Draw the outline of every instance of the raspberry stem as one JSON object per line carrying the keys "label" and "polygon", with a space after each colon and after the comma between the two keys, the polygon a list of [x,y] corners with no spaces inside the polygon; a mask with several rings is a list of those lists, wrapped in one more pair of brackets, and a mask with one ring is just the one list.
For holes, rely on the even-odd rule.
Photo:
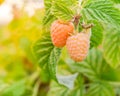
{"label": "raspberry stem", "polygon": [[82,28],[87,29],[89,29],[93,27],[95,25],[91,24],[87,25],[88,24],[82,24]]}
{"label": "raspberry stem", "polygon": [[77,15],[75,16],[74,17],[74,18],[73,22],[75,26],[76,29],[75,34],[78,33],[79,27],[79,20],[80,22],[81,15]]}
{"label": "raspberry stem", "polygon": [[74,21],[73,21],[76,27],[79,23],[79,21],[81,17],[81,15],[77,15],[74,17]]}

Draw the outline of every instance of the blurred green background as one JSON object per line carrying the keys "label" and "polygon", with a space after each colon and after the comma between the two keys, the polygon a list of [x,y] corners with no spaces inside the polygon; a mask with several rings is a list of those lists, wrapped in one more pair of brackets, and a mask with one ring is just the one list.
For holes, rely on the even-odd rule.
{"label": "blurred green background", "polygon": [[[19,4],[18,4],[20,0],[12,0],[14,1],[6,0],[7,1],[0,0],[0,95],[4,89],[8,88],[8,87],[16,82],[20,82],[22,83],[18,83],[18,86],[21,85],[22,87],[19,91],[20,87],[17,88],[19,88],[17,94],[19,95],[12,95],[8,92],[3,96],[23,96],[18,93],[22,94],[25,92],[21,93],[20,93],[26,85],[23,86],[22,85],[23,83],[24,85],[23,80],[27,78],[33,74],[33,79],[34,77],[34,72],[38,71],[37,70],[37,66],[31,50],[31,47],[32,43],[36,41],[41,35],[41,30],[42,30],[41,26],[42,18],[44,13],[44,9],[42,8],[34,8],[34,4],[32,1],[30,2],[27,1]],[[33,12],[30,13],[24,10],[26,5],[29,5],[28,7],[34,9]],[[33,5],[33,7],[31,6],[29,4]],[[36,2],[34,3],[38,3],[40,2]],[[21,7],[17,6],[20,5]],[[15,86],[17,86],[17,85],[16,83]],[[14,89],[14,85],[13,88],[12,90]],[[17,2],[12,2],[15,1]],[[11,15],[11,19],[10,17]]]}

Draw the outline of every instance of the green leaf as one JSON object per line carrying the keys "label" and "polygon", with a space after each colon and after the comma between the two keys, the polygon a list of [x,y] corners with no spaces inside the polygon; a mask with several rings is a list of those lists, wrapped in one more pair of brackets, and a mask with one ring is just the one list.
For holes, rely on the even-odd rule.
{"label": "green leaf", "polygon": [[109,65],[104,58],[103,55],[102,51],[98,50],[99,49],[92,48],[89,53],[86,59],[87,60],[82,61],[84,62],[77,63],[72,60],[68,57],[63,57],[65,58],[65,62],[67,63],[70,68],[72,72],[79,72],[83,74],[83,75],[87,77],[91,80],[93,81],[96,80],[102,80],[114,82],[118,82],[120,81],[120,77],[119,72],[120,74],[120,69],[115,69],[109,66]]}
{"label": "green leaf", "polygon": [[55,20],[56,18],[55,17],[51,12],[53,4],[53,0],[44,0],[45,10],[45,15],[43,19],[43,25],[45,25],[49,24]]}
{"label": "green leaf", "polygon": [[46,10],[45,15],[43,21],[43,25],[51,24],[51,22],[53,22],[56,18],[57,16],[58,19],[67,20],[71,20],[72,16],[73,18],[73,13],[76,13],[76,10],[75,9],[78,3],[78,1],[76,0],[69,0],[69,2],[66,1],[68,0],[44,0],[45,8]]}
{"label": "green leaf", "polygon": [[48,59],[52,50],[54,49],[54,47],[51,41],[50,35],[49,34],[51,33],[47,33],[47,32],[43,34],[42,34],[41,38],[34,43],[33,47],[33,51],[35,56],[38,61],[38,63],[43,69],[43,66],[47,65],[47,62],[45,62],[49,60]]}
{"label": "green leaf", "polygon": [[93,48],[89,51],[89,53],[86,59],[82,62],[77,63],[73,61],[72,61],[69,59],[67,60],[68,64],[73,71],[82,73],[83,74],[91,80],[93,81],[94,80],[102,79],[101,75],[103,71],[107,69],[105,68],[109,68],[108,64],[107,64],[102,55],[102,52],[100,50]]}
{"label": "green leaf", "polygon": [[77,76],[76,74],[69,76],[56,76],[56,67],[58,66],[56,66],[59,60],[60,55],[61,53],[61,49],[54,47],[51,41],[50,34],[50,32],[44,32],[42,35],[42,36],[38,41],[34,43],[33,47],[33,51],[36,58],[38,62],[38,63],[42,69],[47,71],[47,74],[49,74],[51,78],[58,82],[58,83],[63,85],[69,88],[73,88],[74,84],[74,81]]}
{"label": "green leaf", "polygon": [[[50,89],[48,95],[49,96],[84,96],[83,93],[84,90],[82,85],[83,84],[82,80],[81,76],[79,76],[76,81],[75,84],[76,85],[73,89],[69,89],[64,86],[58,85],[57,83],[53,82],[51,82]],[[82,84],[81,84],[81,83],[82,83]]]}
{"label": "green leaf", "polygon": [[54,15],[51,14],[50,10],[49,10],[45,12],[45,15],[43,19],[43,25],[51,24],[55,19],[56,19]]}
{"label": "green leaf", "polygon": [[83,6],[82,13],[84,20],[89,20],[87,21],[92,20],[97,20],[99,22],[105,23],[106,25],[106,23],[111,25],[112,26],[118,27],[120,24],[120,12],[119,10],[114,8],[114,4],[111,2],[109,1],[111,0],[88,0],[88,2],[86,2],[86,3],[81,6]]}
{"label": "green leaf", "polygon": [[67,6],[66,6],[64,2],[60,1],[56,1],[55,3],[54,1],[54,4],[52,8],[52,12],[54,16],[55,16],[59,19],[66,20],[71,20],[73,17],[73,11]]}
{"label": "green leaf", "polygon": [[69,88],[73,88],[74,81],[77,76],[75,75],[77,74],[73,75],[66,77],[68,76],[61,76],[63,77],[56,76],[56,67],[58,66],[56,66],[59,60],[60,55],[61,53],[61,49],[54,47],[51,41],[50,34],[50,32],[44,32],[42,35],[42,36],[38,41],[34,43],[33,48],[34,55],[35,55],[38,62],[38,63],[43,70],[47,70],[44,72],[48,72],[45,74],[49,74],[49,76],[60,84],[61,84]]}
{"label": "green leaf", "polygon": [[48,96],[68,96],[69,89],[64,86],[62,86],[57,83],[53,81],[52,83],[51,81],[50,89],[48,93]]}
{"label": "green leaf", "polygon": [[60,1],[65,2],[63,3],[69,7],[69,8],[73,8],[73,7],[77,6],[78,2],[78,0],[69,0],[69,3],[68,0],[57,0]]}
{"label": "green leaf", "polygon": [[53,0],[44,0],[45,10],[48,11],[52,6],[52,4]]}
{"label": "green leaf", "polygon": [[20,81],[16,83],[15,83],[9,87],[5,89],[2,93],[2,96],[21,96],[25,93],[26,89],[26,80],[21,80],[23,81]]}
{"label": "green leaf", "polygon": [[110,84],[106,83],[108,82],[103,82],[102,81],[98,82],[95,82],[90,85],[90,88],[89,88],[87,93],[86,96],[115,96],[114,90],[113,89]]}
{"label": "green leaf", "polygon": [[92,29],[92,33],[90,41],[91,47],[96,47],[102,43],[103,37],[103,28],[101,24],[96,21],[90,21],[94,23],[94,27]]}
{"label": "green leaf", "polygon": [[61,49],[57,48],[55,48],[51,51],[50,56],[48,60],[48,63],[49,73],[52,78],[57,80],[56,75],[56,65],[60,56],[61,52]]}
{"label": "green leaf", "polygon": [[48,69],[48,74],[50,74],[51,78],[55,79],[56,81],[56,65],[58,61],[60,54],[60,50],[62,49],[56,48],[54,47],[51,41],[50,34],[50,32],[45,32],[47,33],[41,34],[43,35],[33,46],[33,51],[37,59],[38,63],[39,64],[41,68],[46,69],[44,70]]}
{"label": "green leaf", "polygon": [[120,30],[117,28],[113,28],[112,30],[110,27],[106,29],[110,29],[111,30],[106,30],[104,41],[103,45],[104,51],[104,56],[107,62],[114,68],[118,67],[120,64],[120,42],[119,44],[120,40]]}

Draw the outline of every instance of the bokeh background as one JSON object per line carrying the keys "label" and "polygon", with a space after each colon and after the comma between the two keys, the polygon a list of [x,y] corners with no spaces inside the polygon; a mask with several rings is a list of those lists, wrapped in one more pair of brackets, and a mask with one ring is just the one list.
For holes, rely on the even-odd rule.
{"label": "bokeh background", "polygon": [[[41,34],[41,22],[44,12],[44,7],[43,0],[0,0],[0,93],[2,93],[2,91],[15,82],[19,81],[27,77],[33,73],[36,72],[37,69],[35,63],[36,65],[36,63],[32,54],[31,50],[31,46],[33,42],[40,38]],[[3,96],[14,96],[9,93],[9,94]],[[18,94],[23,90],[19,90],[20,91],[16,93]],[[29,95],[23,95],[26,96],[31,96]],[[20,95],[15,95],[15,96],[19,96]]]}

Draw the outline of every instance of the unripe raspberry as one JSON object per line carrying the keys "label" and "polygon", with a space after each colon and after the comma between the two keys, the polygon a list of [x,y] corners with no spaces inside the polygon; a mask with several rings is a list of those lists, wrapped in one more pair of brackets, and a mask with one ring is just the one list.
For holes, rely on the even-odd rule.
{"label": "unripe raspberry", "polygon": [[56,22],[55,20],[51,26],[51,33],[52,41],[54,45],[55,46],[60,48],[65,46],[66,45],[66,41],[69,36],[71,35],[69,34],[72,34],[74,30],[74,26],[73,23],[69,22],[65,23],[67,22],[61,22],[63,21],[56,20]]}
{"label": "unripe raspberry", "polygon": [[77,62],[83,61],[86,57],[88,53],[90,44],[90,34],[81,32],[82,33],[79,33],[68,38],[67,41],[66,46],[69,54],[72,59]]}

